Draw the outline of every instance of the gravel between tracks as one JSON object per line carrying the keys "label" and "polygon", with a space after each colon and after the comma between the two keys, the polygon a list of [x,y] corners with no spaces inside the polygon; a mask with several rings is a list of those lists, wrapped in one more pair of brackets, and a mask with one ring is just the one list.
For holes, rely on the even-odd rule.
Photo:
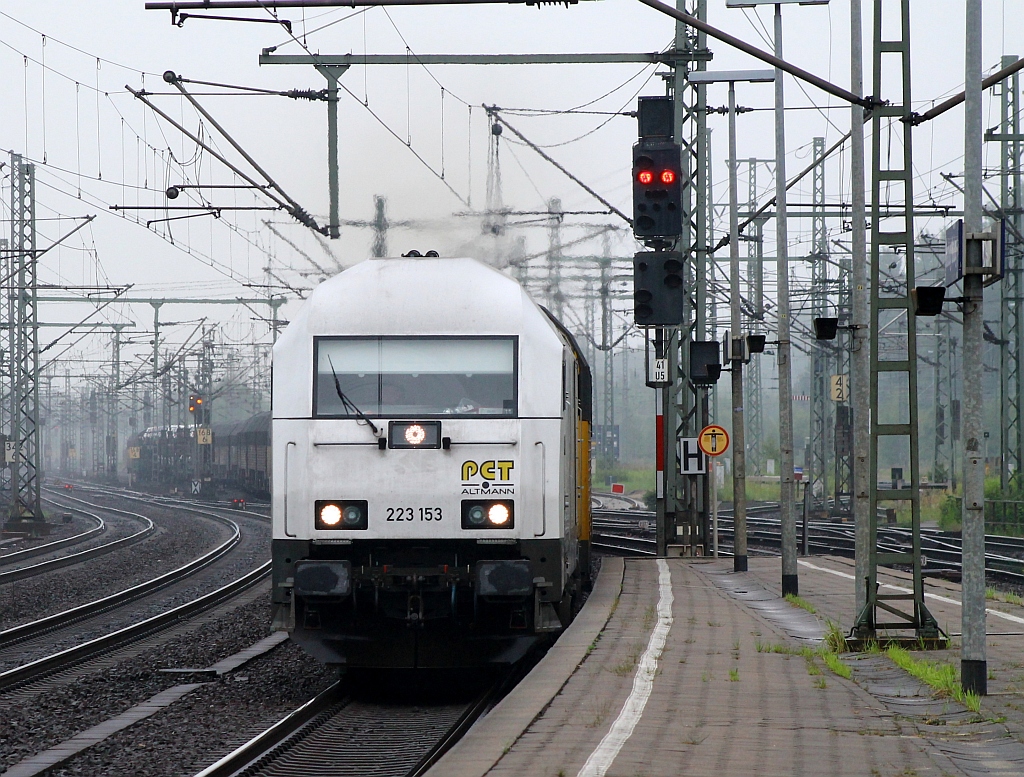
{"label": "gravel between tracks", "polygon": [[[286,644],[251,664],[210,683],[150,719],[127,729],[74,759],[60,774],[178,775],[210,753],[209,761],[215,760],[215,753],[226,752],[332,683],[335,675],[309,658],[294,645]],[[265,598],[235,609],[218,622],[204,626],[128,660],[111,669],[88,675],[73,683],[10,708],[0,699],[0,713],[5,718],[6,735],[0,739],[0,767],[6,768],[134,706],[157,693],[179,683],[196,681],[194,676],[159,673],[160,668],[202,668],[251,645],[269,633],[270,607]]]}
{"label": "gravel between tracks", "polygon": [[[193,514],[162,509],[144,511],[159,526],[154,534],[137,544],[105,554],[77,565],[16,582],[0,587],[0,628],[4,629],[43,617],[133,586],[176,568],[210,550],[229,536],[228,529]],[[132,521],[137,528],[140,522]]]}
{"label": "gravel between tracks", "polygon": [[[259,733],[334,682],[337,672],[319,664],[293,644],[287,643],[230,674],[209,682],[156,715],[118,733],[50,773],[54,775],[131,775],[141,777],[168,777],[194,773]],[[252,644],[269,633],[270,604],[263,600],[240,608],[218,623],[140,656],[110,671],[87,678],[57,697],[48,697],[21,715],[14,746],[0,742],[0,763],[8,766],[31,754],[51,746],[176,684],[197,681],[191,676],[157,674],[156,668],[205,667]]]}
{"label": "gravel between tracks", "polygon": [[[80,515],[74,515],[71,523],[65,524],[58,517],[60,513],[74,511],[60,507],[55,508],[50,504],[47,511],[53,513],[49,520],[51,533],[43,537],[33,538],[28,537],[6,542],[0,547],[0,564],[4,563],[4,557],[10,554],[62,539],[69,536],[87,531],[95,527],[95,522]],[[76,544],[69,547],[77,550],[87,546],[83,544]],[[101,536],[106,536],[109,532]]]}

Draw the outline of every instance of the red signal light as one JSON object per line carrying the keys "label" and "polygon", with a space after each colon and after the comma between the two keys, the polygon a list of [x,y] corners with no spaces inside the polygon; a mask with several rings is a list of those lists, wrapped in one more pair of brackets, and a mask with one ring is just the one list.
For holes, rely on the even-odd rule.
{"label": "red signal light", "polygon": [[647,170],[643,170],[637,174],[637,178],[638,182],[644,185],[648,185],[654,182],[654,175],[652,171]]}
{"label": "red signal light", "polygon": [[674,183],[676,179],[676,175],[674,171],[669,169],[661,171],[660,179],[663,184],[670,184]]}

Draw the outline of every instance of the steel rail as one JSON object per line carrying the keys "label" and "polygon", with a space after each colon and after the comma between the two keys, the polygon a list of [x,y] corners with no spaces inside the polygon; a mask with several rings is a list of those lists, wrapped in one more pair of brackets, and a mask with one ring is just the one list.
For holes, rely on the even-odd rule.
{"label": "steel rail", "polygon": [[[652,554],[647,548],[654,541],[647,538],[618,532],[631,530],[630,519],[653,519],[653,513],[642,511],[595,510],[593,547],[604,547],[612,550]],[[962,554],[957,537],[927,529],[922,535],[922,549],[929,571],[939,574],[960,570]],[[853,557],[856,544],[851,530],[826,522],[814,521],[808,527],[817,534],[809,536],[808,547],[821,552]],[[997,578],[1017,583],[1024,583],[1024,559],[993,552],[989,549],[986,553],[986,572]],[[757,544],[773,546],[779,545],[778,521],[755,516],[749,523],[748,537]],[[879,550],[883,552],[905,552],[910,544],[910,531],[900,527],[891,526],[879,529]],[[1017,551],[1024,551],[1024,541],[998,535],[986,535],[986,548],[1005,545]],[[727,539],[733,535],[732,522],[726,513],[720,520],[720,536]],[[760,508],[760,512],[772,512],[776,507],[766,506]]]}
{"label": "steel rail", "polygon": [[[287,771],[287,766],[278,762],[277,758],[288,759],[288,748],[298,744],[308,736],[315,735],[318,729],[344,711],[353,701],[345,695],[343,682],[339,681],[236,749],[194,775],[194,777],[232,777],[236,775],[259,773],[263,767],[271,768],[275,774]],[[455,722],[448,727],[407,772],[405,777],[420,777],[449,749],[454,745],[485,712],[518,673],[513,671],[491,684],[472,702],[467,705]],[[387,715],[387,707],[381,706],[381,715]],[[309,773],[305,767],[295,773]]]}
{"label": "steel rail", "polygon": [[340,680],[262,732],[209,766],[197,773],[194,777],[226,777],[237,774],[280,746],[293,736],[314,723],[315,719],[327,713],[342,709],[348,702],[342,691]]}
{"label": "steel rail", "polygon": [[[27,623],[0,632],[0,650],[11,645],[75,623],[92,616],[115,608],[178,582],[211,564],[228,553],[241,539],[240,527],[228,518],[211,514],[216,519],[232,527],[233,531],[230,538],[205,554],[175,569],[137,585],[94,601]],[[139,518],[145,518],[132,512],[86,502],[71,498],[95,508]]]}
{"label": "steel rail", "polygon": [[[115,550],[135,543],[149,536],[155,531],[156,527],[152,520],[143,516],[139,516],[144,523],[144,528],[128,536],[84,550],[0,573],[0,585],[1,585],[77,564]],[[103,520],[97,515],[79,510],[82,514],[100,521],[101,529],[104,525]]]}
{"label": "steel rail", "polygon": [[4,691],[77,664],[168,628],[216,606],[253,586],[269,575],[272,562],[268,561],[262,565],[220,588],[184,604],[117,631],[12,669],[0,674],[0,692]]}
{"label": "steel rail", "polygon": [[[203,511],[213,509],[249,517],[263,519],[270,518],[269,514],[251,509],[243,509],[231,506],[212,503],[197,502],[193,500],[179,499],[164,495],[156,495],[122,488],[106,487],[99,487],[94,484],[83,482],[78,487],[99,494],[112,494],[127,500],[140,501],[146,504],[161,504],[171,506],[177,506],[203,514],[209,514]],[[270,507],[270,503],[264,502],[253,503],[253,507]]]}
{"label": "steel rail", "polygon": [[107,531],[103,521],[99,518],[99,525],[80,533],[47,543],[7,554],[0,555],[0,565],[6,565],[48,553],[71,545],[76,544]]}

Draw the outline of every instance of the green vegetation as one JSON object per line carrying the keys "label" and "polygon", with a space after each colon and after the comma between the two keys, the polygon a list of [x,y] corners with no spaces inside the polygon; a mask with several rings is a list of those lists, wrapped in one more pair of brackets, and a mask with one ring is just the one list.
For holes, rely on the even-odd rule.
{"label": "green vegetation", "polygon": [[823,660],[830,671],[834,674],[848,680],[852,678],[852,673],[850,667],[843,663],[836,652],[824,651],[821,654]]}
{"label": "green vegetation", "polygon": [[819,689],[827,689],[827,684],[826,679],[822,676],[817,678],[814,682],[814,686]]}
{"label": "green vegetation", "polygon": [[[1016,536],[1024,535],[1024,527],[1021,523],[1021,511],[1019,506],[1005,505],[1007,511],[1004,515],[999,504],[987,504],[986,509],[986,523],[988,532]],[[940,528],[946,531],[959,531],[961,527],[961,491],[952,493],[942,492],[937,517]],[[1014,481],[1004,492],[998,477],[986,477],[984,490],[985,500],[993,502],[1024,502],[1024,483]],[[924,505],[921,512],[924,516]]]}
{"label": "green vegetation", "polygon": [[645,491],[653,489],[655,484],[655,471],[653,462],[618,462],[603,460],[599,460],[596,465],[593,483],[593,490],[601,492],[608,492],[611,488],[606,485],[607,477],[611,477],[611,482],[623,484],[627,493],[638,491]]}
{"label": "green vegetation", "polygon": [[[778,481],[768,482],[761,482],[748,478],[746,485],[746,493],[748,502],[777,502],[780,498],[780,487]],[[718,498],[724,501],[732,501],[732,478],[726,475],[724,485],[718,489]]]}
{"label": "green vegetation", "polygon": [[[806,646],[796,647],[781,643],[768,643],[759,639],[755,640],[755,648],[758,653],[776,653],[788,655],[801,656],[805,659],[808,674],[812,676],[821,676],[821,670],[817,664],[816,659],[820,658],[832,673],[845,679],[851,679],[851,669],[840,660],[839,653],[847,651],[846,638],[838,624],[829,619],[822,644],[816,649]],[[817,687],[826,687],[816,683]]]}
{"label": "green vegetation", "polygon": [[992,588],[986,588],[986,599],[1001,602],[1018,606],[1024,606],[1024,598],[1016,594],[1008,592],[999,592]]}
{"label": "green vegetation", "polygon": [[788,603],[794,606],[805,610],[811,614],[816,614],[816,608],[808,601],[794,594],[786,594],[784,598]]}
{"label": "green vegetation", "polygon": [[739,674],[738,669],[729,669],[729,682],[739,682]]}
{"label": "green vegetation", "polygon": [[961,528],[961,505],[959,500],[952,495],[947,494],[941,504],[940,513],[938,520],[939,528],[944,531],[959,531]]}
{"label": "green vegetation", "polygon": [[953,664],[916,659],[907,649],[896,646],[891,646],[885,651],[892,661],[918,679],[933,688],[938,696],[954,699],[975,713],[980,712],[980,697],[976,694],[964,690],[958,678],[956,668]]}

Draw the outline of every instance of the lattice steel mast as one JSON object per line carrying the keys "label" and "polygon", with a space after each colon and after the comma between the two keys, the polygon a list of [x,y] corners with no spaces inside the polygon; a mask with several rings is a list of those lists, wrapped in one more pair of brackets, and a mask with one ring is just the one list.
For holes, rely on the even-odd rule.
{"label": "lattice steel mast", "polygon": [[[869,497],[867,579],[858,583],[864,586],[865,606],[858,615],[854,630],[860,638],[874,638],[879,630],[914,630],[916,638],[935,641],[941,634],[936,621],[925,605],[921,564],[916,322],[909,290],[915,286],[911,101],[910,0],[899,0],[899,22],[886,40],[882,36],[882,23],[886,2],[895,5],[895,0],[874,0],[873,47],[873,95],[881,95],[883,77],[897,79],[902,87],[896,100],[874,108],[871,116],[872,156],[870,235],[870,404],[872,415],[867,475]],[[911,517],[911,548],[907,552],[878,549],[878,508],[888,503],[909,504]],[[878,566],[894,564],[912,568],[912,592],[906,593],[878,589]],[[878,465],[898,463],[909,478],[892,484],[897,488],[879,488]],[[891,257],[904,262],[904,272],[882,272],[882,253],[888,266]],[[902,205],[902,215],[886,215],[886,202],[891,213]],[[883,63],[897,72],[883,74]]]}
{"label": "lattice steel mast", "polygon": [[[685,298],[682,325],[679,329],[665,328],[665,352],[669,359],[669,387],[663,390],[665,461],[663,512],[664,537],[659,537],[659,554],[667,551],[667,545],[678,545],[684,555],[703,553],[707,545],[707,518],[706,479],[680,475],[675,440],[684,437],[695,437],[708,417],[708,389],[694,385],[689,378],[689,346],[692,341],[707,339],[707,260],[709,248],[707,233],[707,173],[706,86],[687,82],[688,71],[706,69],[706,35],[676,21],[674,71],[670,80],[674,102],[675,141],[681,148],[682,210],[682,233],[676,248],[683,253]],[[702,20],[706,19],[706,0],[677,0],[676,8]]]}
{"label": "lattice steel mast", "polygon": [[[1003,494],[1024,490],[1021,474],[1024,463],[1024,375],[1021,370],[1024,357],[1024,325],[1021,307],[1024,284],[1024,192],[1021,166],[1024,161],[1022,154],[1019,73],[1015,73],[1001,83],[1000,104],[1001,119],[998,134],[986,133],[986,140],[999,142],[1000,148],[1000,209],[1005,220],[1005,271],[1001,286],[1000,321],[1001,327],[1001,434],[1002,465],[999,473]],[[1005,68],[1017,61],[1018,56],[1002,57],[1001,66]]]}
{"label": "lattice steel mast", "polygon": [[[816,341],[811,342],[811,360],[810,457],[807,476],[813,515],[822,518],[827,509],[828,473],[830,468],[831,438],[832,427],[829,396],[833,341]],[[812,271],[811,288],[811,305],[813,318],[821,318],[830,316],[829,303],[830,280],[829,275],[829,255],[825,215],[825,181],[823,156],[825,149],[825,138],[816,136],[813,140],[813,159],[821,161],[813,168],[812,233],[812,250],[810,258]]]}
{"label": "lattice steel mast", "polygon": [[[749,476],[761,476],[765,474],[762,445],[764,436],[762,366],[760,358],[755,358],[745,365],[745,397],[746,413],[745,418],[746,434],[747,470]],[[747,243],[747,285],[751,323],[750,332],[763,333],[765,329],[763,254],[763,218],[757,218],[749,225],[746,236],[740,238]],[[751,158],[748,162],[748,216],[756,212],[758,206],[757,167],[762,160]]]}
{"label": "lattice steel mast", "polygon": [[11,225],[9,306],[11,393],[11,415],[7,457],[11,470],[11,501],[8,521],[41,521],[43,517],[40,502],[41,473],[40,468],[38,370],[38,339],[34,165],[23,161],[20,155],[11,153]]}

